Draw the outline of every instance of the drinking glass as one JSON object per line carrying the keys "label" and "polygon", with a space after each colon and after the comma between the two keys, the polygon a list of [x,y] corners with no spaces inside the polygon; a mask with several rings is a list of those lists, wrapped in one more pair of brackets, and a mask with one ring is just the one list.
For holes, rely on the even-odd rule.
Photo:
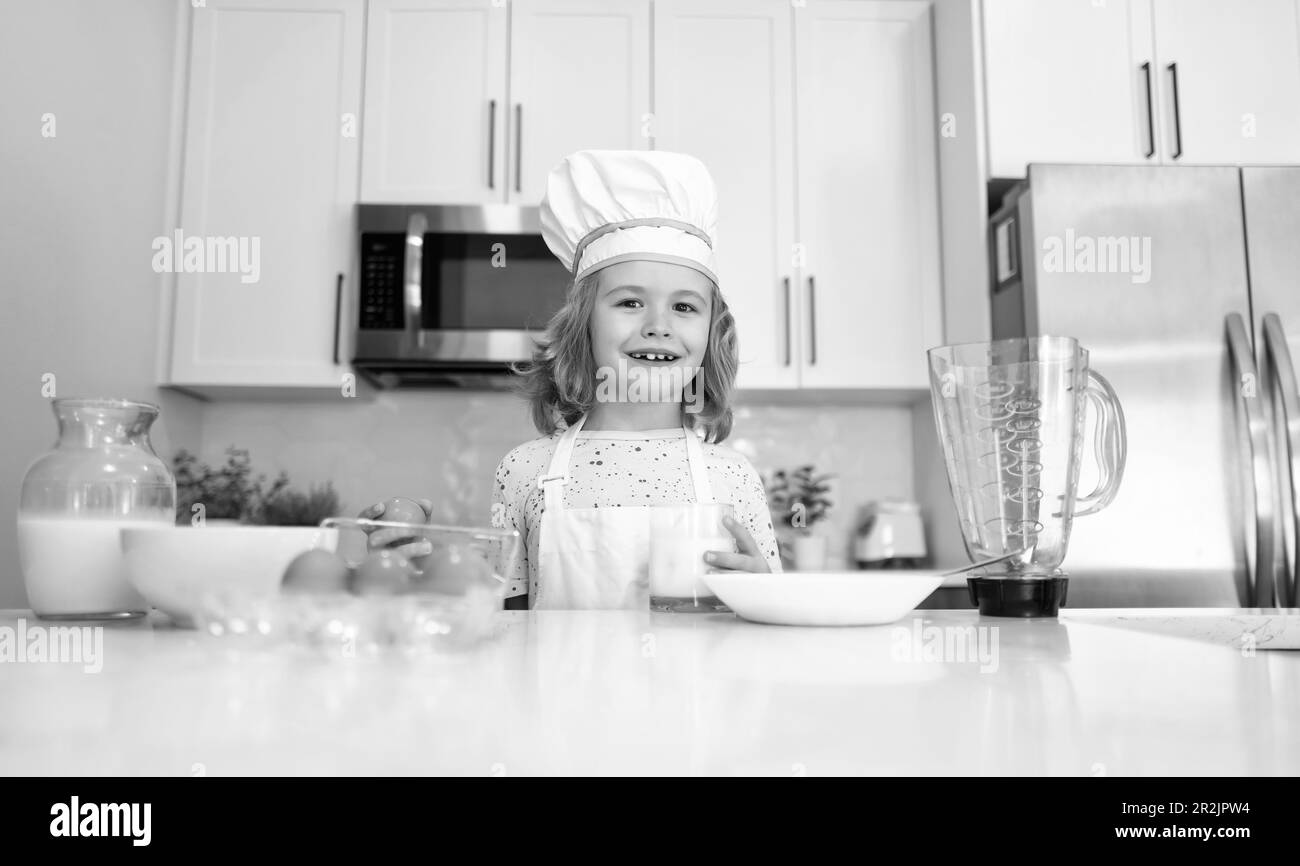
{"label": "drinking glass", "polygon": [[723,518],[733,516],[732,504],[692,504],[651,507],[651,522],[649,572],[650,606],[653,610],[683,612],[714,612],[725,607],[703,580],[703,575],[714,570],[703,558],[706,551],[736,552],[735,540],[722,523]]}

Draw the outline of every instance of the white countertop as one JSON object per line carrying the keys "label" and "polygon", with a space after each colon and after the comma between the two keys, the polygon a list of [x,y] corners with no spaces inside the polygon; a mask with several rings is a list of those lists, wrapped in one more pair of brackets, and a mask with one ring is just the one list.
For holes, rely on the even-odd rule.
{"label": "white countertop", "polygon": [[[0,775],[38,775],[597,774],[816,775],[820,774],[1300,775],[1300,652],[1262,648],[1300,639],[1300,612],[1067,610],[1056,620],[981,619],[974,611],[915,611],[894,626],[810,629],[757,625],[726,614],[693,615],[640,612],[503,612],[496,639],[462,658],[323,657],[295,647],[250,645],[169,627],[161,617],[104,627],[101,671],[91,673],[75,662],[0,661]],[[0,631],[23,628],[54,626],[25,611],[1,610]],[[964,661],[954,644],[938,659],[937,634],[980,639]],[[1256,633],[1257,652],[1240,649],[1241,632]]]}

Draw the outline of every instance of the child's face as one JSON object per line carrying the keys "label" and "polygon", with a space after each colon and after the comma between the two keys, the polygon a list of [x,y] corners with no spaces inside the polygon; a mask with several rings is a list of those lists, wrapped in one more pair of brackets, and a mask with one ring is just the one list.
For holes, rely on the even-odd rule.
{"label": "child's face", "polygon": [[[710,331],[712,283],[701,272],[686,266],[654,261],[624,261],[609,266],[598,272],[599,279],[590,326],[591,340],[598,376],[628,374],[628,378],[639,376],[645,381],[684,385],[702,365]],[[667,353],[676,357],[669,361],[657,361],[636,357],[644,352]],[[672,394],[659,390],[649,400],[682,400],[679,387]],[[625,382],[629,394],[635,395],[631,382]]]}

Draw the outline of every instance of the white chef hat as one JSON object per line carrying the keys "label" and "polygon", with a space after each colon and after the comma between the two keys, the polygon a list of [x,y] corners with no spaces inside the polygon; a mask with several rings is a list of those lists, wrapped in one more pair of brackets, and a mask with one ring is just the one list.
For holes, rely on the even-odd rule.
{"label": "white chef hat", "polygon": [[660,151],[614,150],[586,150],[572,153],[551,171],[539,212],[544,241],[577,280],[602,267],[624,260],[663,261],[693,267],[717,283],[715,250],[717,227],[717,195],[713,179],[700,159],[684,154]]}

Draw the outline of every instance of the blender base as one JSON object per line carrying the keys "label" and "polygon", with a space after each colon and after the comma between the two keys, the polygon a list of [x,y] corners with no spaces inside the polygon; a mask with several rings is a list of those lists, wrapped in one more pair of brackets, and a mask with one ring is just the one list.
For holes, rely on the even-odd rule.
{"label": "blender base", "polygon": [[1036,617],[1057,617],[1060,607],[1066,603],[1068,577],[1060,576],[1027,579],[1005,578],[969,577],[967,583],[971,602],[978,608],[981,615],[990,616],[1031,618]]}

